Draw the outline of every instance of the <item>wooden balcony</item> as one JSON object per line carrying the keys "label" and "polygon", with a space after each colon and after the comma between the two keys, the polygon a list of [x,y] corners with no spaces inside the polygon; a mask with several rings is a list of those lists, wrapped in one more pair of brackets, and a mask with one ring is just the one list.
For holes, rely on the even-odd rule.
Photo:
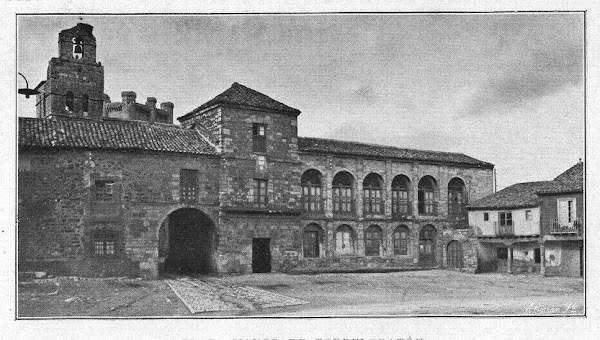
{"label": "wooden balcony", "polygon": [[513,224],[507,225],[502,225],[497,222],[494,222],[494,231],[496,236],[513,236],[514,234],[514,226]]}
{"label": "wooden balcony", "polygon": [[398,201],[392,200],[392,219],[395,220],[407,220],[412,214],[412,202],[410,201]]}
{"label": "wooden balcony", "polygon": [[333,198],[333,215],[337,217],[356,217],[356,203],[354,199],[350,198]]}

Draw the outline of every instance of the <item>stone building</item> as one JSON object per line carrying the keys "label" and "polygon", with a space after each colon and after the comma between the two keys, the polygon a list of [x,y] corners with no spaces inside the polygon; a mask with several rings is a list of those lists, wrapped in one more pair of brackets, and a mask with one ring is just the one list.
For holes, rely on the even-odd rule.
{"label": "stone building", "polygon": [[[145,105],[135,103],[134,92],[124,92],[122,103],[112,103],[103,92],[102,68],[95,60],[95,42],[90,25],[80,24],[60,33],[59,48],[62,70],[57,77],[62,85],[45,92],[48,84],[54,84],[51,61],[48,80],[38,87],[37,118],[19,118],[19,185],[18,258],[19,270],[46,270],[52,273],[94,276],[121,275],[155,276],[165,272],[219,273],[280,272],[316,268],[371,268],[442,267],[474,271],[477,266],[477,242],[467,223],[466,204],[493,193],[493,165],[459,153],[428,151],[325,139],[297,137],[299,111],[238,83],[178,119],[180,125],[172,124],[173,104],[164,102],[158,110],[155,99],[149,97]],[[87,93],[96,103],[100,97],[104,106],[83,111],[77,100]],[[79,69],[84,63],[99,76],[80,86]],[[39,111],[46,101],[52,102],[52,109]]]}

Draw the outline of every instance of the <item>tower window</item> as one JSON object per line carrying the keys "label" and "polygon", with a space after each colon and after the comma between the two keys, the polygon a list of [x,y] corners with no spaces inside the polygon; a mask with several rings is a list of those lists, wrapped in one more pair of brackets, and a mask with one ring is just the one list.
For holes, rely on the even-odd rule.
{"label": "tower window", "polygon": [[83,39],[80,37],[74,37],[72,41],[73,43],[73,58],[77,59],[81,59],[83,56]]}
{"label": "tower window", "polygon": [[69,92],[66,93],[65,98],[65,108],[66,110],[71,112],[73,111],[74,101],[74,97],[73,93],[69,91]]}

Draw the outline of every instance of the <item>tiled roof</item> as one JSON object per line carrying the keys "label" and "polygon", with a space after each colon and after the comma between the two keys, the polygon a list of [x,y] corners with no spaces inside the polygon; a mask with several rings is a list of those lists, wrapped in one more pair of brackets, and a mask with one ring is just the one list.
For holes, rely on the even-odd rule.
{"label": "tiled roof", "polygon": [[472,210],[487,210],[510,209],[514,209],[532,207],[538,206],[541,201],[536,192],[543,189],[552,184],[552,181],[541,181],[539,182],[533,182],[519,183],[505,188],[493,194],[473,202],[468,205],[467,209]]}
{"label": "tiled roof", "polygon": [[178,118],[178,120],[184,119],[195,113],[203,110],[209,107],[219,104],[227,104],[242,105],[273,110],[299,115],[300,111],[294,108],[290,107],[263,94],[238,83],[234,82],[231,87],[222,93],[183,116]]}
{"label": "tiled roof", "polygon": [[187,130],[174,125],[156,124],[145,122],[102,119],[62,118],[43,119],[37,118],[27,118],[19,117],[18,147],[82,148],[89,149],[104,149],[137,150],[193,154],[212,155],[218,155],[217,150],[196,130]]}
{"label": "tiled roof", "polygon": [[539,194],[554,194],[576,192],[583,192],[583,163],[579,162],[555,178],[550,185],[538,191]]}
{"label": "tiled roof", "polygon": [[357,156],[400,159],[410,161],[419,161],[441,163],[446,163],[488,167],[493,167],[493,164],[478,160],[460,153],[443,152],[411,149],[406,149],[389,146],[334,140],[328,139],[300,137],[298,140],[298,147],[300,152],[309,152]]}

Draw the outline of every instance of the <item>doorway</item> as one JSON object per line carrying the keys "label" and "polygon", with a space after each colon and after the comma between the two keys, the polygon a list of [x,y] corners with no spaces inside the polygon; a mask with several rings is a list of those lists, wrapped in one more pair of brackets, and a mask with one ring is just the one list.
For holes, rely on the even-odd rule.
{"label": "doorway", "polygon": [[435,265],[435,248],[436,228],[430,225],[426,225],[428,226],[423,227],[419,235],[419,261],[422,266],[430,267]]}
{"label": "doorway", "polygon": [[199,210],[191,208],[182,208],[171,213],[163,223],[159,232],[159,257],[165,257],[163,268],[163,272],[179,274],[207,274],[215,271],[216,266],[214,261],[216,252],[216,235],[215,226],[209,216]]}
{"label": "doorway", "polygon": [[267,273],[271,272],[271,265],[270,238],[253,238],[252,243],[252,273]]}
{"label": "doorway", "polygon": [[459,241],[454,240],[449,243],[447,247],[447,258],[448,268],[455,269],[463,269],[463,255],[462,246]]}

